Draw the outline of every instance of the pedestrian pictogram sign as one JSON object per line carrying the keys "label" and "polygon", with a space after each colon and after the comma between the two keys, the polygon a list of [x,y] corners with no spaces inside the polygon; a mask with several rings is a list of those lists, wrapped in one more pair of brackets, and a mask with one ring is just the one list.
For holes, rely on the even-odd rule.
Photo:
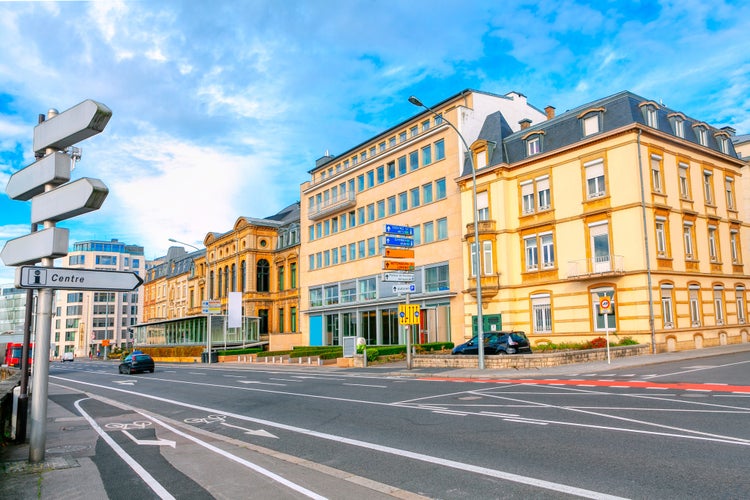
{"label": "pedestrian pictogram sign", "polygon": [[399,323],[402,325],[415,325],[419,324],[420,308],[419,304],[399,304]]}

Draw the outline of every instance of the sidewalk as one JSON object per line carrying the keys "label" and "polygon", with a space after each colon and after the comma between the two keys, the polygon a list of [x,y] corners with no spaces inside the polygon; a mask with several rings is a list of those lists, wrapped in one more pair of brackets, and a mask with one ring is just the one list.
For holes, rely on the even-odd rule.
{"label": "sidewalk", "polygon": [[[81,416],[72,413],[49,399],[47,413],[48,419],[45,460],[38,464],[28,464],[29,444],[9,444],[0,448],[0,498],[13,498],[17,500],[72,498],[108,498],[107,493],[99,477],[99,472],[91,458],[95,453],[98,435]],[[343,369],[327,366],[309,367],[310,370],[332,370],[364,375],[402,377],[438,377],[462,379],[492,379],[567,376],[583,373],[599,373],[673,361],[687,361],[738,352],[750,351],[750,344],[734,344],[732,345],[669,353],[612,359],[611,365],[605,361],[578,364],[531,370],[498,370],[419,368],[408,370],[404,361],[355,369]],[[71,393],[51,383],[48,389],[50,396]],[[219,365],[201,365],[202,369],[212,366],[227,368]]]}

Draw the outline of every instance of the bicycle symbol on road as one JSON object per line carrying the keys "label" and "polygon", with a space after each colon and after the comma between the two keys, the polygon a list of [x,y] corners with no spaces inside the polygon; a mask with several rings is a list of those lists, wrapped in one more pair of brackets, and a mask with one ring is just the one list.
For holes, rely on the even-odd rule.
{"label": "bicycle symbol on road", "polygon": [[205,423],[224,422],[227,416],[224,415],[210,415],[200,418],[192,418],[184,419],[184,422],[187,423],[194,424]]}
{"label": "bicycle symbol on road", "polygon": [[121,430],[144,429],[152,425],[152,422],[148,421],[135,421],[131,423],[111,423],[105,424],[105,428],[115,430]]}

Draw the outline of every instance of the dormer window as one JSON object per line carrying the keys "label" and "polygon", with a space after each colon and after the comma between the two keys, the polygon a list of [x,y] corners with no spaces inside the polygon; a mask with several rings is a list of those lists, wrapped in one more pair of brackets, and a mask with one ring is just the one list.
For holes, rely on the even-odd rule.
{"label": "dormer window", "polygon": [[685,132],[684,128],[685,124],[685,116],[681,113],[671,113],[668,115],[668,119],[673,129],[674,134],[678,137],[683,138],[685,137]]}
{"label": "dormer window", "polygon": [[718,145],[720,151],[725,154],[729,154],[729,140],[727,136],[722,133],[716,135],[716,138]]}
{"label": "dormer window", "polygon": [[541,152],[541,143],[540,136],[536,135],[526,140],[527,152],[527,156],[531,156],[537,154]]}
{"label": "dormer window", "polygon": [[703,125],[697,125],[699,126],[695,126],[695,133],[698,140],[699,144],[703,146],[707,146],[707,128]]}
{"label": "dormer window", "polygon": [[598,108],[594,109],[588,109],[577,116],[581,123],[583,135],[585,137],[598,133],[602,130],[602,121],[604,108]]}

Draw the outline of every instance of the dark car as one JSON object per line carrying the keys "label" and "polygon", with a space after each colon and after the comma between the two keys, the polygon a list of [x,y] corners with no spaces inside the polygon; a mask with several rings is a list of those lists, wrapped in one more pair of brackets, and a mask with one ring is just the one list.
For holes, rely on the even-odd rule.
{"label": "dark car", "polygon": [[[516,354],[531,353],[530,343],[524,332],[517,331],[511,332],[487,332],[483,334],[484,346],[484,354]],[[478,348],[477,335],[470,340],[463,344],[456,346],[452,351],[453,355],[461,354],[474,355],[478,355]]]}
{"label": "dark car", "polygon": [[141,353],[132,353],[125,357],[123,361],[119,366],[119,372],[123,374],[131,374],[139,372],[149,372],[153,373],[155,369],[155,365],[153,360],[150,355]]}

